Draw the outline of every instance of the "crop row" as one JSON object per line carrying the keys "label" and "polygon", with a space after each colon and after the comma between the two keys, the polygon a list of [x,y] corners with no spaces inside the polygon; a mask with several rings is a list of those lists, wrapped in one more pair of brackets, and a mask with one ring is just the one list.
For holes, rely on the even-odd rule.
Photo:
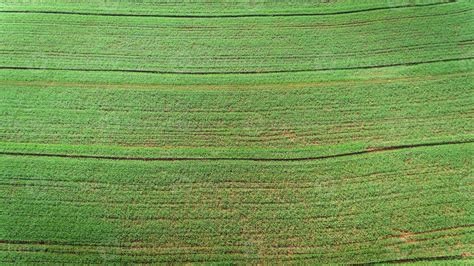
{"label": "crop row", "polygon": [[[430,257],[441,254],[458,255],[468,252],[473,222],[469,214],[472,209],[468,203],[471,190],[469,170],[471,145],[449,145],[441,147],[429,147],[302,163],[284,162],[265,163],[253,162],[139,162],[87,159],[49,158],[26,156],[2,156],[1,184],[2,226],[0,246],[3,261],[31,262],[40,259],[46,262],[94,262],[110,260],[115,262],[202,261],[228,261],[249,260],[267,261],[310,258],[320,261],[369,262],[389,258]],[[255,182],[263,182],[274,187],[286,186],[288,189],[255,189]],[[287,186],[288,182],[304,184],[312,189]],[[230,182],[238,182],[240,188],[219,186]],[[448,252],[445,245],[452,247]]]}
{"label": "crop row", "polygon": [[0,42],[0,49],[4,55],[0,59],[0,66],[15,67],[43,67],[63,69],[140,70],[152,70],[170,72],[213,73],[310,70],[375,66],[471,57],[473,34],[466,25],[472,23],[472,10],[468,3],[460,2],[448,5],[431,6],[414,10],[408,9],[395,12],[385,11],[371,12],[362,19],[357,14],[322,18],[316,17],[218,19],[214,20],[202,19],[96,17],[50,14],[3,14],[1,18],[2,26],[0,30],[9,42]]}

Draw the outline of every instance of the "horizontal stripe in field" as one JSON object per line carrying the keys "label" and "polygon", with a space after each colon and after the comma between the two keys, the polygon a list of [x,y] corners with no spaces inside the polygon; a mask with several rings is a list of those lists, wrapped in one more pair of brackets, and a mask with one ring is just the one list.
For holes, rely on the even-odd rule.
{"label": "horizontal stripe in field", "polygon": [[33,153],[15,152],[0,151],[0,155],[19,156],[57,157],[65,158],[88,159],[122,160],[143,161],[227,161],[225,160],[234,161],[263,161],[261,162],[270,161],[300,161],[321,160],[342,157],[366,154],[369,153],[389,151],[422,147],[426,147],[461,144],[474,143],[474,140],[467,140],[465,141],[455,141],[445,142],[429,143],[406,145],[379,147],[371,148],[367,150],[351,152],[352,153],[344,153],[314,157],[290,158],[253,158],[237,157],[235,158],[229,157],[172,157],[174,158],[166,157],[155,158],[149,157],[124,157],[106,156],[84,155],[62,154]]}
{"label": "horizontal stripe in field", "polygon": [[[468,27],[472,17],[472,7],[464,1],[459,1],[412,8],[400,8],[395,12],[389,10],[342,16],[304,17],[272,17],[232,19],[190,19],[123,17],[93,17],[94,24],[88,16],[51,15],[43,14],[4,14],[2,32],[9,39],[8,43],[0,44],[0,49],[3,55],[0,59],[0,65],[6,68],[53,69],[92,71],[102,70],[178,74],[247,74],[334,70],[406,65],[441,60],[472,58],[470,48],[473,36]],[[75,36],[88,36],[81,39]],[[89,42],[95,44],[91,48]]]}
{"label": "horizontal stripe in field", "polygon": [[162,263],[269,264],[330,264],[439,263],[464,264],[472,262],[472,244],[474,239],[472,158],[474,145],[473,74],[474,8],[470,0],[388,1],[365,0],[211,1],[123,0],[119,1],[65,0],[18,1],[2,0],[0,8],[0,90],[0,264],[158,264]]}
{"label": "horizontal stripe in field", "polygon": [[[469,210],[464,193],[469,191],[469,174],[464,169],[469,160],[469,149],[461,145],[446,145],[435,147],[424,147],[341,158],[337,160],[312,161],[301,164],[278,162],[268,165],[251,162],[190,162],[186,163],[90,160],[44,157],[0,156],[0,163],[7,167],[1,172],[0,201],[5,203],[4,215],[0,215],[0,220],[8,232],[20,225],[27,229],[29,224],[40,230],[23,230],[0,237],[0,251],[5,254],[4,261],[10,261],[13,257],[22,261],[66,261],[99,262],[107,258],[109,262],[209,262],[244,261],[248,262],[295,261],[350,261],[354,263],[366,263],[390,260],[433,260],[437,258],[469,260],[471,256],[468,252],[473,225],[467,214]],[[452,246],[451,252],[446,252],[445,245]]]}
{"label": "horizontal stripe in field", "polygon": [[229,75],[244,74],[264,74],[287,73],[312,72],[323,71],[332,71],[349,70],[366,69],[381,68],[403,66],[410,66],[424,64],[461,61],[474,59],[474,57],[467,57],[463,58],[451,58],[434,60],[417,62],[409,62],[390,64],[383,65],[363,66],[354,67],[334,68],[305,69],[295,70],[285,70],[263,71],[253,71],[231,72],[183,72],[147,70],[133,69],[91,69],[69,68],[59,68],[37,67],[15,66],[0,66],[0,69],[13,70],[29,70],[72,71],[95,72],[118,72],[162,74],[174,74],[197,75],[208,75],[225,74]]}
{"label": "horizontal stripe in field", "polygon": [[[169,14],[165,13],[167,8],[172,7],[173,3],[168,3],[164,5],[158,3],[154,3],[148,6],[145,4],[145,12],[156,12],[156,8],[161,7],[157,10],[162,10],[163,14],[153,14],[137,13],[136,10],[140,10],[141,3],[133,2],[133,9],[128,9],[126,13],[83,12],[79,11],[68,11],[68,8],[76,9],[81,6],[69,5],[60,6],[56,1],[53,6],[48,6],[46,2],[41,3],[31,3],[28,5],[22,5],[22,3],[14,2],[4,6],[0,13],[32,13],[51,14],[111,16],[149,17],[184,18],[227,18],[279,16],[313,16],[338,15],[376,11],[383,10],[394,10],[402,8],[415,8],[449,4],[457,1],[455,0],[433,1],[424,4],[402,3],[397,5],[393,3],[378,3],[379,5],[372,3],[365,5],[367,3],[358,3],[352,6],[354,8],[336,11],[332,11],[331,8],[336,6],[332,5],[326,5],[327,11],[315,13],[310,11],[312,9],[319,10],[324,7],[324,3],[317,1],[313,3],[306,1],[299,4],[305,4],[306,13],[279,13],[280,9],[270,9],[275,7],[281,9],[288,8],[288,3],[268,2],[256,3],[252,3],[252,9],[248,9],[248,2],[240,8],[247,12],[251,11],[251,14],[247,13],[238,13],[238,9],[234,10],[234,6],[238,6],[237,2],[230,3],[226,3],[226,13],[236,12],[233,14],[216,14],[216,10],[209,9],[215,4],[206,1],[206,8],[192,9],[187,11],[199,11],[205,13],[210,13],[214,15],[199,14],[195,15],[177,14],[173,14],[172,12],[186,11],[185,4],[200,4],[198,3],[181,3],[176,5],[175,10],[171,9]],[[124,6],[126,3],[122,1],[121,5],[100,5],[95,8],[112,8],[116,10]],[[15,4],[19,8],[24,6],[32,9],[30,10],[15,10]],[[268,9],[267,13],[256,13],[255,9]],[[41,10],[42,4],[46,4],[45,7],[54,7],[50,10]],[[217,7],[221,9],[218,3]]]}
{"label": "horizontal stripe in field", "polygon": [[[349,145],[354,142],[368,147],[404,145],[408,143],[465,140],[473,129],[467,121],[472,118],[470,99],[472,74],[469,70],[473,60],[455,61],[376,69],[333,71],[310,73],[295,73],[284,75],[271,74],[259,75],[257,80],[245,75],[225,76],[183,76],[178,79],[171,75],[159,75],[144,73],[115,73],[99,72],[2,70],[10,78],[3,83],[4,102],[0,106],[6,110],[1,123],[7,126],[0,133],[4,141],[23,143],[43,143],[77,145],[114,145],[126,147],[152,147],[177,148],[210,147],[235,148],[240,147],[279,148],[326,147],[330,145]],[[108,119],[109,123],[103,124],[100,119]],[[103,82],[103,77],[107,77],[107,82]]]}

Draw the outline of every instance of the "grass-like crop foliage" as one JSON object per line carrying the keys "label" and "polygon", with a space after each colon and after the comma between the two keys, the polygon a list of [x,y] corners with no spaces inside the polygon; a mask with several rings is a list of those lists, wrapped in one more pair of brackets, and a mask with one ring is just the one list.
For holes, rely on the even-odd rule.
{"label": "grass-like crop foliage", "polygon": [[474,250],[473,160],[474,138],[473,113],[474,6],[471,1],[369,1],[165,1],[7,0],[0,3],[0,229],[0,264],[202,263],[207,264],[312,264],[431,263],[470,264]]}

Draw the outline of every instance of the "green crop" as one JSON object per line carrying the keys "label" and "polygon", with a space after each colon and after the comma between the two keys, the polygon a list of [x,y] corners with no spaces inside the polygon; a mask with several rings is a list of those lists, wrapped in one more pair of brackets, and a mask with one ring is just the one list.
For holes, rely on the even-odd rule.
{"label": "green crop", "polygon": [[250,264],[317,264],[416,263],[471,263],[473,250],[473,98],[473,4],[469,1],[232,1],[107,1],[102,3],[87,1],[5,1],[0,6],[0,263],[40,264],[157,263]]}

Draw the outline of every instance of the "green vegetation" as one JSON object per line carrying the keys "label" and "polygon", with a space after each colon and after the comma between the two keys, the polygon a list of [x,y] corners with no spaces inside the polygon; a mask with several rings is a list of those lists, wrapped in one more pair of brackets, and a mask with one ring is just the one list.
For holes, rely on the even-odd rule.
{"label": "green vegetation", "polygon": [[85,1],[4,1],[0,5],[0,162],[0,263],[158,263],[162,262],[243,263],[347,263],[435,262],[466,263],[472,259],[474,236],[472,156],[474,147],[473,108],[473,6],[471,1],[297,1],[292,4],[274,1],[224,2],[192,1],[178,4],[165,1],[122,1],[98,4]]}
{"label": "green vegetation", "polygon": [[2,257],[5,261],[108,262],[223,261],[244,261],[251,262],[295,259],[322,262],[361,262],[433,256],[454,256],[467,251],[472,240],[472,222],[472,205],[466,205],[472,194],[470,171],[473,145],[451,145],[319,161],[297,162],[241,162],[227,161],[205,162],[138,162],[106,160],[4,156],[1,162],[5,169],[1,172],[3,210],[0,220],[2,224]]}
{"label": "green vegetation", "polygon": [[326,1],[316,0],[295,0],[291,2],[258,0],[254,1],[169,1],[143,0],[137,1],[131,0],[111,1],[107,1],[107,3],[87,0],[76,0],[72,1],[62,0],[31,0],[25,3],[25,1],[7,0],[3,0],[0,4],[2,11],[32,11],[55,12],[89,13],[94,14],[117,14],[179,16],[221,16],[244,15],[307,14],[325,14],[339,12],[346,12],[376,9],[427,6],[453,2],[448,0],[409,1],[405,0],[378,1],[374,0],[360,0],[356,1],[348,0]]}
{"label": "green vegetation", "polygon": [[51,14],[3,13],[1,17],[2,31],[8,38],[8,42],[3,42],[0,47],[7,55],[0,58],[0,65],[78,69],[107,69],[152,70],[168,72],[230,72],[306,70],[368,66],[471,57],[473,33],[471,27],[459,26],[472,23],[473,13],[468,2],[454,5],[431,6],[424,8],[407,8],[396,12],[389,10],[369,12],[362,16],[358,13],[338,16],[235,18],[214,18],[208,19],[87,16]]}

